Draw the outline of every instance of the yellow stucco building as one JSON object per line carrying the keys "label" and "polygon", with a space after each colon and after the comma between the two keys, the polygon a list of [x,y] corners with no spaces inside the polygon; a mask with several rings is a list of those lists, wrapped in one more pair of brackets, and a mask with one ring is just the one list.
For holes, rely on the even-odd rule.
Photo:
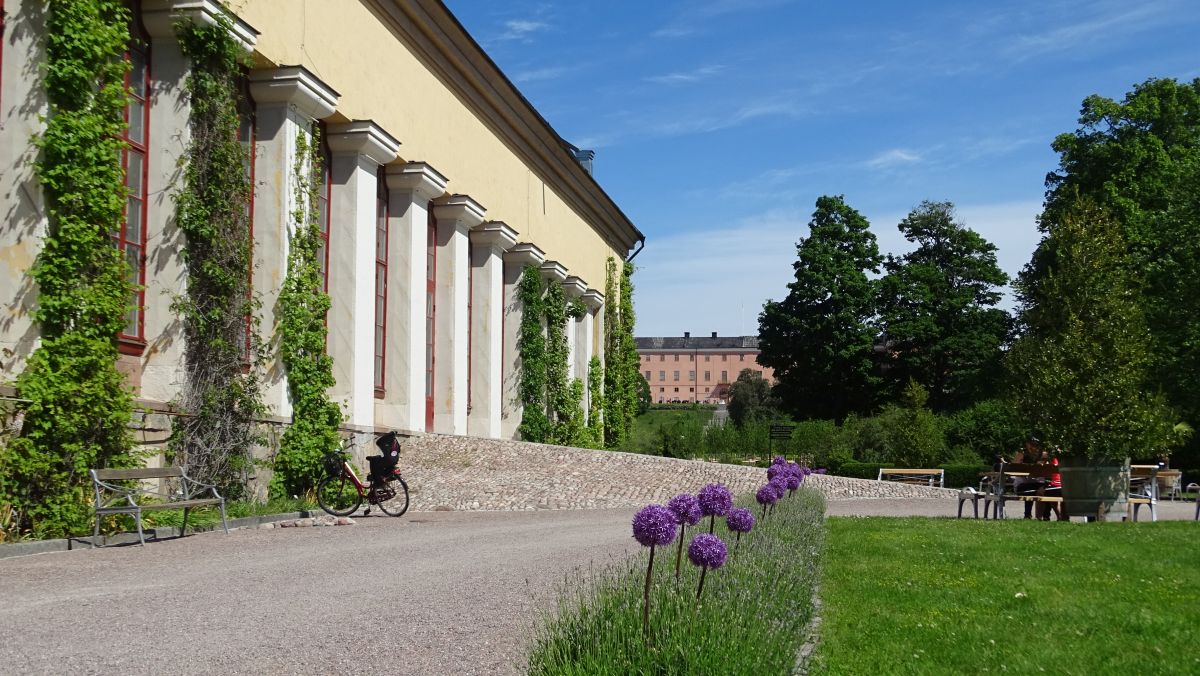
{"label": "yellow stucco building", "polygon": [[[602,351],[606,260],[626,258],[645,239],[580,162],[581,153],[556,134],[440,1],[422,0],[143,0],[129,3],[133,11],[129,170],[130,206],[117,243],[136,264],[141,285],[121,341],[121,365],[143,406],[160,409],[178,398],[183,379],[183,338],[170,298],[186,289],[173,197],[182,185],[181,159],[188,144],[187,64],[174,37],[174,26],[180,19],[205,22],[227,15],[253,66],[245,72],[243,137],[252,151],[253,288],[261,303],[262,338],[267,354],[265,402],[272,415],[285,419],[290,413],[286,380],[271,333],[286,266],[298,139],[319,133],[327,167],[322,191],[326,286],[332,299],[328,344],[338,382],[331,393],[344,410],[348,426],[365,432],[382,429],[513,438],[518,424],[516,336],[522,310],[513,293],[520,271],[530,263],[588,307],[586,316],[570,321],[571,376],[585,379],[588,360]],[[41,0],[0,0],[5,17],[0,79],[0,356],[5,382],[15,377],[39,341],[32,317],[38,294],[28,274],[46,231],[42,198],[31,164],[46,105],[39,64],[43,62],[44,4]]]}

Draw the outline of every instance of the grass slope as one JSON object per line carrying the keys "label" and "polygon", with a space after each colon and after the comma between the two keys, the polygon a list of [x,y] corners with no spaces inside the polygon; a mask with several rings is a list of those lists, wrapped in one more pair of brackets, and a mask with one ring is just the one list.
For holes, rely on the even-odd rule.
{"label": "grass slope", "polygon": [[678,436],[697,437],[702,434],[704,427],[712,417],[713,411],[708,408],[674,410],[652,409],[635,418],[631,438],[625,449],[631,452],[657,454],[661,451],[660,430],[669,429]]}
{"label": "grass slope", "polygon": [[823,623],[814,674],[1050,673],[1065,674],[1200,673],[1196,642],[1200,634],[1200,571],[1196,556],[1200,529],[1192,522],[1076,524],[1014,520],[1002,522],[938,519],[830,518],[821,587]]}

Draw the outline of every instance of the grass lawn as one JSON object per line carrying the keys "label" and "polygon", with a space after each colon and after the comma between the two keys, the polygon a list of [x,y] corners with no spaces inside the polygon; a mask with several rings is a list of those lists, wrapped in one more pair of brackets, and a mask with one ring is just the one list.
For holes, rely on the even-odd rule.
{"label": "grass lawn", "polygon": [[678,431],[684,434],[690,433],[694,434],[702,429],[712,417],[713,411],[707,408],[671,410],[650,410],[635,418],[631,440],[626,450],[643,453],[655,453],[659,445],[659,430],[665,427],[679,426]]}
{"label": "grass lawn", "polygon": [[823,625],[813,673],[831,674],[972,673],[1145,674],[1200,673],[1200,561],[1200,524],[1185,522],[1083,524],[1013,520],[1001,522],[945,519],[829,518],[821,588]]}

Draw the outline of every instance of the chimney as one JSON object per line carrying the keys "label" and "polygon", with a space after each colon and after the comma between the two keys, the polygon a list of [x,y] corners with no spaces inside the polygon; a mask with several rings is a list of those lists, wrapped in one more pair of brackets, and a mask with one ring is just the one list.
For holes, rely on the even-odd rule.
{"label": "chimney", "polygon": [[573,151],[573,153],[576,159],[589,175],[593,175],[593,162],[595,155],[595,151],[588,149],[577,149]]}
{"label": "chimney", "polygon": [[685,330],[684,334],[684,338],[686,339],[690,338],[690,332],[686,332]]}
{"label": "chimney", "polygon": [[717,338],[717,333],[718,332],[714,331],[711,333],[711,337],[713,338]]}

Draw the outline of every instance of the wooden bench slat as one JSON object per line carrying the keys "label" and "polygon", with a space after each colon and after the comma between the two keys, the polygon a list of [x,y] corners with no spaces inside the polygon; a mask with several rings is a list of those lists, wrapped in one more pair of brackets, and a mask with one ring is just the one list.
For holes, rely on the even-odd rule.
{"label": "wooden bench slat", "polygon": [[100,469],[94,470],[96,478],[100,480],[151,479],[160,478],[171,478],[182,477],[183,471],[181,467],[174,466],[170,467],[125,469]]}
{"label": "wooden bench slat", "polygon": [[[140,511],[177,510],[199,506],[220,504],[222,500],[214,498],[208,498],[162,503],[152,503],[140,505]],[[116,505],[118,506],[103,507],[96,510],[99,513],[132,512],[136,508],[126,505]]]}

